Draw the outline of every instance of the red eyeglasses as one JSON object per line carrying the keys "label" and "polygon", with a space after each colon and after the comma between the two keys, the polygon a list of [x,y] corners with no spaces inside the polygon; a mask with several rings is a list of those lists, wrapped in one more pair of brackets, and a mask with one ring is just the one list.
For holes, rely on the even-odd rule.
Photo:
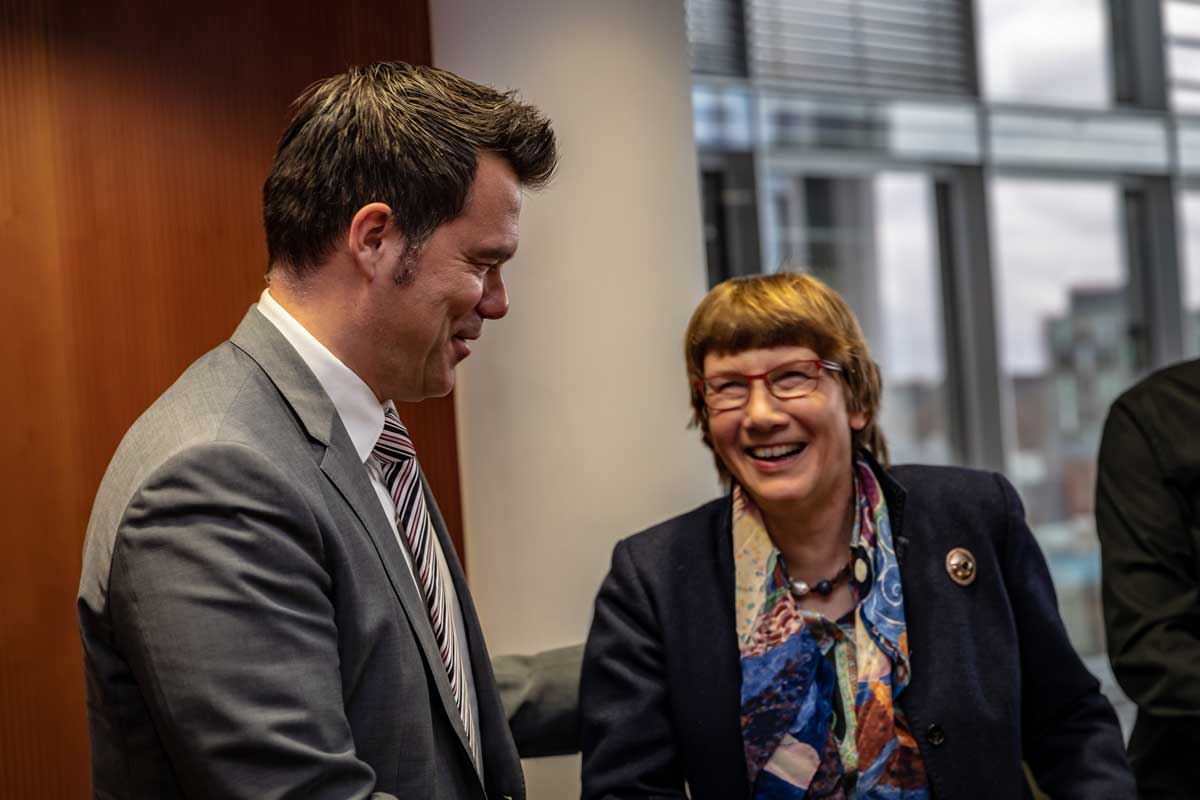
{"label": "red eyeglasses", "polygon": [[751,384],[756,380],[762,380],[773,396],[779,399],[795,399],[804,397],[812,393],[818,385],[822,370],[833,372],[843,372],[842,366],[834,362],[822,359],[789,361],[763,374],[720,373],[698,380],[695,385],[702,395],[706,406],[713,411],[733,410],[745,406],[749,399]]}

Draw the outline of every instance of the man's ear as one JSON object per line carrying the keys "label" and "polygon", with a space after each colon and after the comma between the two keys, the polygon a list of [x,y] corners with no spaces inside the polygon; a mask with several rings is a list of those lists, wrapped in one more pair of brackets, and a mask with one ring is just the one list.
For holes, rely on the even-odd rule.
{"label": "man's ear", "polygon": [[374,202],[360,208],[351,221],[347,235],[347,244],[348,250],[357,267],[369,280],[379,276],[389,263],[388,258],[396,231],[392,221],[392,213],[390,207],[384,203]]}

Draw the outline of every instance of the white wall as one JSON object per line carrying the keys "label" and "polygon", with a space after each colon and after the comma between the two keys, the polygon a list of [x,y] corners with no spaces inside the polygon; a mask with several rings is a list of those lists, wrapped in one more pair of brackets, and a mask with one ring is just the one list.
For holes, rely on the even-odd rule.
{"label": "white wall", "polygon": [[[477,81],[514,90],[549,113],[562,148],[560,172],[549,190],[525,198],[519,255],[506,270],[512,303],[508,318],[488,324],[474,354],[460,369],[457,408],[468,565],[472,589],[493,652],[526,652],[583,640],[590,622],[593,599],[617,539],[709,499],[719,492],[710,457],[687,424],[688,404],[681,340],[688,317],[705,290],[697,164],[691,129],[690,94],[682,0],[435,0],[430,4],[434,63]],[[578,795],[578,758],[526,762],[530,800],[550,800]]]}

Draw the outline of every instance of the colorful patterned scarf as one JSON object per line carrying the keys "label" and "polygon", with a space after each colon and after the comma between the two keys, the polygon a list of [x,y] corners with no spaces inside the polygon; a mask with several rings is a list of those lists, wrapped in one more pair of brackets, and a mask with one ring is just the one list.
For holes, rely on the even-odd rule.
{"label": "colorful patterned scarf", "polygon": [[[736,609],[742,673],[741,720],[744,749],[754,800],[797,800],[811,796],[866,800],[929,800],[929,791],[923,762],[916,743],[894,702],[909,682],[908,646],[901,581],[885,501],[877,479],[864,461],[855,464],[856,515],[852,535],[852,579],[859,601],[853,613],[852,641],[820,615],[800,610],[789,590],[780,555],[770,539],[758,509],[740,488],[735,489],[733,531],[736,572]],[[840,743],[831,722],[836,704],[853,689],[853,708],[846,711],[845,741]],[[827,655],[833,645],[848,649],[840,660]]]}

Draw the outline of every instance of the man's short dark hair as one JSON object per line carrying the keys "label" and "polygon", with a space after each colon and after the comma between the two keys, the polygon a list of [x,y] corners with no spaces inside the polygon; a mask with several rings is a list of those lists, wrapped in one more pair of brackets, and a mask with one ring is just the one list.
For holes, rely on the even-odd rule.
{"label": "man's short dark hair", "polygon": [[361,66],[311,85],[295,100],[292,120],[283,135],[263,190],[263,210],[270,266],[284,268],[301,279],[323,262],[360,208],[374,201],[388,204],[409,248],[419,247],[439,225],[458,216],[463,210],[481,152],[493,152],[507,161],[524,187],[541,188],[551,179],[558,157],[551,122],[536,108],[518,100],[514,92],[501,92],[432,67],[393,62]]}

